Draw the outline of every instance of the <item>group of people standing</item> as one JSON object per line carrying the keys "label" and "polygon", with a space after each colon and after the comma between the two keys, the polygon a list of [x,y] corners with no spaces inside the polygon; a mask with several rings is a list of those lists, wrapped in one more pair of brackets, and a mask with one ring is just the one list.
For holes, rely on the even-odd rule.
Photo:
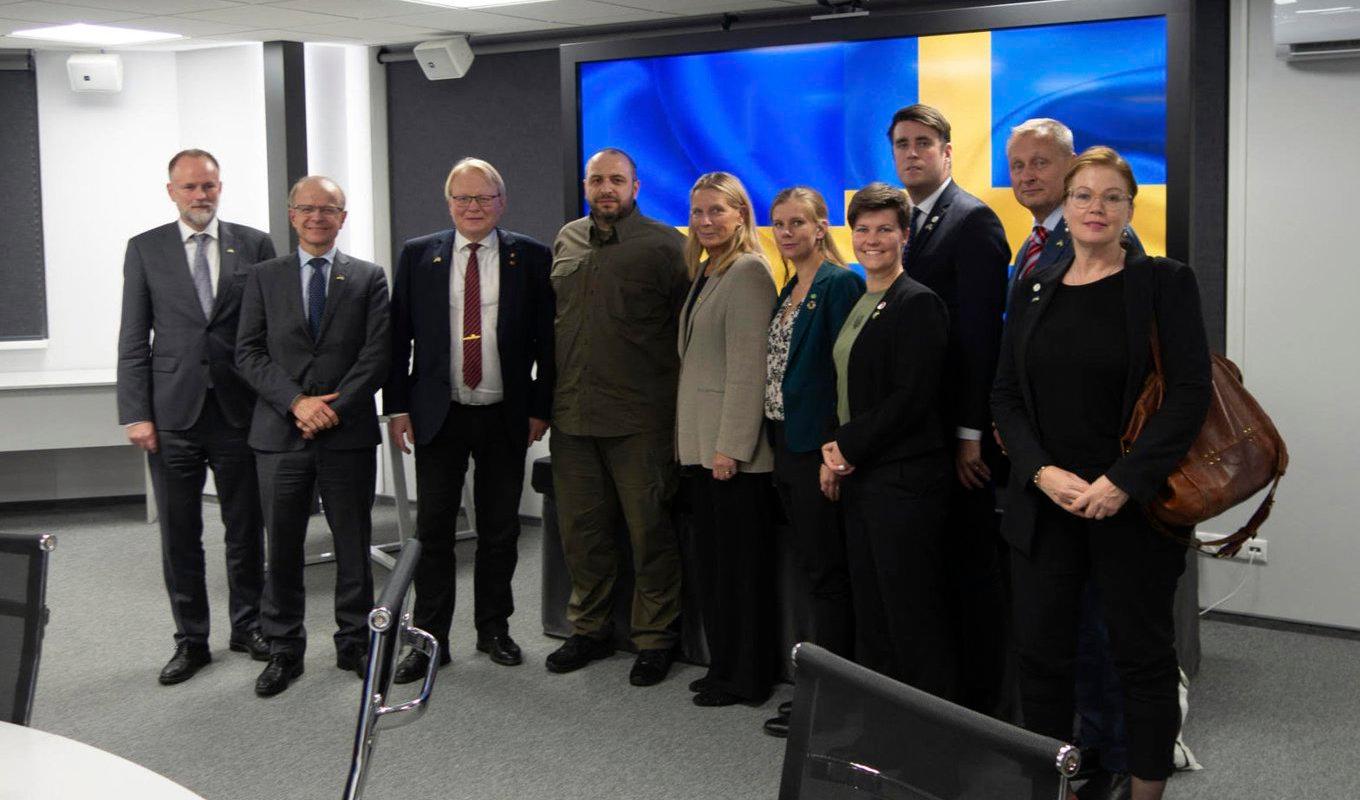
{"label": "group of people standing", "polygon": [[[985,713],[1007,715],[1007,648],[1017,653],[1021,715],[1029,728],[1072,740],[1078,625],[1105,630],[1122,693],[1112,710],[1128,750],[1083,797],[1160,798],[1179,725],[1171,600],[1184,561],[1176,544],[1155,534],[1139,512],[1192,441],[1208,405],[1208,356],[1194,276],[1183,264],[1144,255],[1129,227],[1137,186],[1127,162],[1107,147],[1075,154],[1070,131],[1052,119],[1018,125],[1006,146],[1014,192],[1036,223],[1013,263],[997,214],[951,180],[950,124],[938,110],[920,103],[898,110],[887,131],[902,189],[874,182],[853,194],[846,215],[860,278],[832,239],[825,198],[805,186],[780,191],[768,213],[789,281],[778,292],[757,235],[756,209],[738,177],[722,171],[701,175],[692,187],[687,234],[641,214],[637,165],[625,151],[606,147],[586,161],[584,189],[591,213],[562,227],[551,248],[500,227],[507,187],[493,165],[471,158],[456,163],[444,186],[453,228],[405,243],[389,300],[381,269],[338,252],[333,244],[345,216],[343,191],[321,176],[301,179],[289,199],[300,249],[278,259],[262,233],[216,221],[217,162],[190,150],[171,160],[169,189],[182,217],[129,243],[119,374],[120,414],[132,441],[150,450],[178,648],[160,681],[184,681],[209,661],[199,501],[206,465],[214,469],[227,529],[234,647],[269,661],[255,691],[275,695],[302,672],[302,537],[316,487],[337,545],[337,666],[361,669],[372,578],[367,558],[378,423],[372,395],[382,387],[390,435],[416,458],[420,558],[414,623],[437,637],[447,664],[454,597],[454,533],[468,460],[473,460],[477,549],[474,577],[475,648],[504,666],[524,660],[509,631],[525,450],[548,431],[562,545],[572,584],[569,638],[546,659],[548,671],[568,673],[614,653],[611,617],[620,558],[614,531],[627,527],[634,573],[629,636],[637,652],[629,682],[644,687],[664,681],[676,653],[682,562],[671,510],[678,487],[686,487],[701,609],[710,665],[689,687],[700,707],[765,702],[778,674],[772,559],[776,494],[808,593],[807,638],[884,674]],[[1127,453],[1118,440],[1158,345],[1168,384],[1165,402]],[[416,681],[430,665],[414,651],[398,664],[396,681]],[[999,537],[996,491],[1010,469]],[[269,575],[261,571],[262,524],[269,529]],[[787,732],[787,705],[765,730]]]}

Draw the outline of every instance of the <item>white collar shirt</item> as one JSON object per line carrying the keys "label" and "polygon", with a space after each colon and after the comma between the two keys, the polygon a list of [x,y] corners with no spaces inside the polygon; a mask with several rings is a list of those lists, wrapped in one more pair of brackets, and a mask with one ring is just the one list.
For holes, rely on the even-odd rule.
{"label": "white collar shirt", "polygon": [[464,405],[487,405],[501,402],[504,397],[504,384],[499,357],[497,329],[500,281],[499,240],[498,233],[494,230],[478,242],[477,256],[481,309],[481,330],[480,334],[482,370],[481,381],[476,388],[467,387],[463,372],[464,289],[472,241],[455,231],[453,246],[453,265],[449,283],[450,343],[452,400]]}
{"label": "white collar shirt", "polygon": [[220,251],[219,220],[214,216],[203,231],[196,231],[181,218],[177,222],[181,240],[185,249],[187,265],[192,279],[194,262],[198,247],[197,239],[192,238],[200,233],[208,234],[209,239],[206,250],[206,256],[210,273],[212,293],[215,300],[220,276]]}
{"label": "white collar shirt", "polygon": [[925,222],[939,198],[952,181],[952,177],[947,177],[944,181],[934,192],[919,203],[914,206],[915,209],[920,209],[921,213],[916,221],[916,225],[912,232],[914,234],[919,231],[921,227]]}
{"label": "white collar shirt", "polygon": [[319,256],[315,256],[299,247],[297,253],[301,267],[300,272],[301,289],[304,311],[308,308],[309,294],[309,283],[315,268],[308,263],[315,258],[322,258],[325,262],[322,268],[325,294],[328,295],[329,291],[331,269],[339,249],[333,245],[327,252]]}

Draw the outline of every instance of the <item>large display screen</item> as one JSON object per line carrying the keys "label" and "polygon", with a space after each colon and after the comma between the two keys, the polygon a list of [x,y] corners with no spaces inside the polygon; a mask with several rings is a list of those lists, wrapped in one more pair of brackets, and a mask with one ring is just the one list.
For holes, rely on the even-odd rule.
{"label": "large display screen", "polygon": [[[759,224],[767,226],[770,200],[782,188],[800,184],[815,187],[827,198],[841,251],[850,254],[844,206],[855,189],[874,180],[899,186],[885,129],[895,109],[920,101],[940,108],[952,124],[954,181],[989,204],[1003,220],[1013,251],[1025,240],[1033,220],[1012,196],[1004,146],[1012,126],[1032,117],[1054,117],[1073,129],[1077,150],[1100,143],[1116,148],[1130,161],[1140,186],[1133,225],[1151,254],[1166,251],[1167,111],[1167,25],[1162,16],[926,36],[808,44],[587,62],[577,65],[580,158],[605,146],[621,147],[637,159],[642,186],[639,202],[646,213],[682,228],[688,221],[688,189],[701,173],[723,169],[740,177],[752,195]],[[762,231],[770,256],[775,254],[767,228]]]}

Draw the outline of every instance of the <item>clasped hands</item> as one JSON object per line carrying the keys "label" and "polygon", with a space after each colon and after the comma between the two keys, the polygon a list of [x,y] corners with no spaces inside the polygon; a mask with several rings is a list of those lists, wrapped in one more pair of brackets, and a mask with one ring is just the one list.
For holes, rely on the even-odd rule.
{"label": "clasped hands", "polygon": [[1055,504],[1072,514],[1089,519],[1105,519],[1117,513],[1129,499],[1128,494],[1115,485],[1104,475],[1089,483],[1074,473],[1049,465],[1043,467],[1038,474],[1037,485]]}
{"label": "clasped hands", "polygon": [[305,439],[311,440],[322,431],[338,426],[340,422],[339,415],[328,405],[340,397],[337,392],[318,396],[300,396],[293,403],[291,409],[296,424]]}
{"label": "clasped hands", "polygon": [[822,493],[831,501],[838,501],[840,494],[840,481],[854,472],[855,467],[848,462],[841,452],[838,443],[834,440],[824,444],[821,449],[823,461],[819,468],[819,482]]}

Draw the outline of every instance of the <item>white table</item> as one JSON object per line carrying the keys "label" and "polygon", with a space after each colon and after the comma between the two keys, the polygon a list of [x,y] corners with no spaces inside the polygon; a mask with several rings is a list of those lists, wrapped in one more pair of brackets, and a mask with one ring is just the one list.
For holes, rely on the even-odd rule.
{"label": "white table", "polygon": [[146,768],[100,749],[57,735],[0,721],[0,800],[185,800],[204,800],[200,796]]}

